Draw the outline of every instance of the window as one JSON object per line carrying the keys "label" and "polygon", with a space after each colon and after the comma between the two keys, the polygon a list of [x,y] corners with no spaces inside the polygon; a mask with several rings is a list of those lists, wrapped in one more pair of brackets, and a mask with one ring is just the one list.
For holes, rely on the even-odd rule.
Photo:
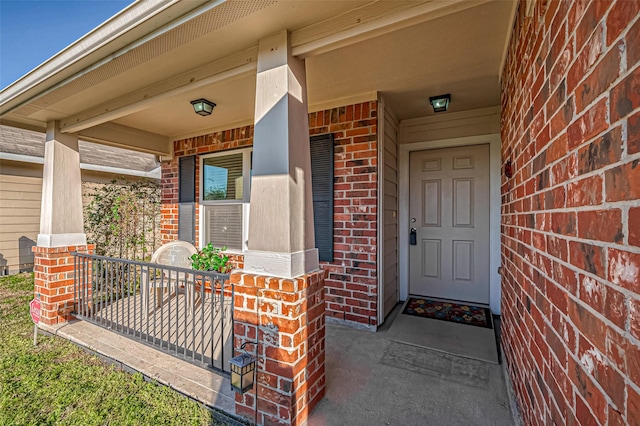
{"label": "window", "polygon": [[[226,246],[229,250],[242,252],[247,249],[251,173],[252,165],[252,148],[230,151],[202,156],[200,166],[200,239],[203,245],[210,242],[217,247]],[[334,171],[334,140],[332,134],[311,137],[311,158],[315,238],[321,261],[333,262],[333,213],[334,193],[333,189]]]}
{"label": "window", "polygon": [[242,200],[243,196],[243,153],[222,156],[203,159],[203,201],[236,200]]}
{"label": "window", "polygon": [[251,165],[251,149],[214,154],[201,157],[201,198],[202,212],[200,220],[203,245],[210,242],[217,247],[226,246],[229,250],[240,251],[246,250],[246,228],[245,223],[248,217]]}

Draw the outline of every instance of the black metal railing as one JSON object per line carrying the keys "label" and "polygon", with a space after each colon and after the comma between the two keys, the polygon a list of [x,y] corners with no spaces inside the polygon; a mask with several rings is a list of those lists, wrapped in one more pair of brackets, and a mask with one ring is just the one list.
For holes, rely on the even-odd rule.
{"label": "black metal railing", "polygon": [[229,275],[150,263],[78,253],[74,253],[74,315],[98,325],[153,346],[173,355],[199,365],[222,371],[229,372],[228,362],[232,356],[233,340],[233,287],[229,282]]}

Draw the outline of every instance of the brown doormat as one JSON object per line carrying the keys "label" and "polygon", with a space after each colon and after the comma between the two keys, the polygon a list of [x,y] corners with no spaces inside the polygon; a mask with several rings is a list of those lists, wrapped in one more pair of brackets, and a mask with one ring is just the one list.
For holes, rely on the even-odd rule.
{"label": "brown doormat", "polygon": [[492,328],[491,312],[489,308],[476,306],[468,304],[430,299],[428,298],[410,297],[406,304],[402,314],[453,322],[461,324],[466,324],[486,328]]}

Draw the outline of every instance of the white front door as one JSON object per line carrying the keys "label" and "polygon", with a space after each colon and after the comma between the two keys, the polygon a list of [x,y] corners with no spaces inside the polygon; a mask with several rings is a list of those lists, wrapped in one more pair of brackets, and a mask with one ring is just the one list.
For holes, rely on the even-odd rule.
{"label": "white front door", "polygon": [[409,288],[410,294],[485,304],[489,302],[489,145],[470,146],[412,152],[410,156],[410,231],[415,232],[415,241],[410,237],[410,279]]}

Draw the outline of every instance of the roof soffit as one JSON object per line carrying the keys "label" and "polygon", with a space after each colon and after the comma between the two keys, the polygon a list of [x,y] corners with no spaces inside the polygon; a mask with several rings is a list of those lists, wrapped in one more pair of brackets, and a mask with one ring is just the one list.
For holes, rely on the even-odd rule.
{"label": "roof soffit", "polygon": [[[488,0],[466,1],[452,0],[327,2],[327,4],[349,4],[339,13],[320,15],[316,22],[310,21],[308,5],[315,2],[283,2],[275,0],[261,0],[250,2],[249,9],[230,12],[224,8],[239,8],[239,1],[230,0],[174,29],[132,50],[23,106],[4,118],[23,123],[59,119],[65,132],[75,132],[114,120],[131,127],[136,127],[134,118],[157,107],[170,108],[172,101],[192,96],[208,87],[212,88],[224,81],[243,80],[255,74],[256,52],[255,42],[276,28],[290,28],[294,52],[303,57],[314,58],[308,64],[320,63],[325,54],[335,52],[338,59],[342,49],[356,46],[361,42],[405,28],[488,3]],[[216,35],[228,46],[228,50],[213,48]],[[390,103],[402,102],[402,93],[391,92],[389,96]],[[223,13],[227,20],[213,25],[216,13]],[[301,16],[296,25],[288,26],[290,16]],[[174,135],[182,130],[156,132],[165,136]],[[327,101],[310,94],[310,101],[321,103]],[[237,114],[229,119],[240,121],[247,119]],[[193,65],[194,55],[199,62],[185,71],[185,66]],[[148,126],[140,128],[153,132],[157,131]],[[380,89],[367,87],[367,93]],[[242,34],[234,37],[243,28],[247,28]],[[198,28],[206,28],[203,33],[198,32]]]}
{"label": "roof soffit", "polygon": [[197,6],[197,2],[179,2],[179,0],[147,0],[143,2],[135,2],[114,16],[19,79],[0,91],[0,115],[20,104],[27,101],[40,94],[48,91],[92,67],[96,67],[105,58],[130,44],[132,40],[139,39],[147,33],[160,26],[161,20],[180,15]]}

